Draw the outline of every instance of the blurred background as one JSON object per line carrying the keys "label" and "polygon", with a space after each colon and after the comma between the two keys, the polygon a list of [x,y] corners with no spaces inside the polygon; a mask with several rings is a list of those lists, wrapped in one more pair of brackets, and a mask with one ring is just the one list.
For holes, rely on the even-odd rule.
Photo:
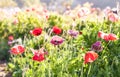
{"label": "blurred background", "polygon": [[40,4],[45,5],[48,9],[52,9],[50,8],[55,9],[62,8],[67,5],[73,6],[72,7],[73,9],[75,6],[80,4],[81,5],[85,3],[85,2],[89,2],[95,4],[92,6],[97,7],[99,7],[103,9],[104,8],[108,6],[112,7],[116,7],[116,2],[120,2],[120,0],[0,0],[0,7],[3,7],[1,8],[6,7],[20,7],[21,8],[30,6],[39,5]]}

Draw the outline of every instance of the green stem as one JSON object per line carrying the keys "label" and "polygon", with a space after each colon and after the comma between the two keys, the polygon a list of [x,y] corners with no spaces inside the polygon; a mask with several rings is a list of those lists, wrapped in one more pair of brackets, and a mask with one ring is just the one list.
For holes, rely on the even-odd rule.
{"label": "green stem", "polygon": [[[106,45],[104,49],[105,50],[110,43],[110,40]],[[101,54],[102,57],[105,52],[102,52],[102,56]]]}
{"label": "green stem", "polygon": [[112,24],[110,24],[110,34],[112,31]]}
{"label": "green stem", "polygon": [[91,65],[90,63],[87,75],[87,77],[89,77],[89,76],[91,69]]}
{"label": "green stem", "polygon": [[81,76],[79,77],[83,77],[83,72],[84,62],[82,65],[81,72]]}

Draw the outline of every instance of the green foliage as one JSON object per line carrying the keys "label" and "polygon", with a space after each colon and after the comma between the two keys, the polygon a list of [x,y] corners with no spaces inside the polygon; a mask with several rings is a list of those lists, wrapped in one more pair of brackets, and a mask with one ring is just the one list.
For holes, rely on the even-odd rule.
{"label": "green foliage", "polygon": [[[120,62],[120,40],[107,42],[97,37],[97,35],[98,31],[102,31],[108,33],[115,33],[120,38],[119,32],[120,30],[120,24],[119,22],[115,23],[112,23],[108,21],[104,22],[99,22],[93,21],[95,22],[87,21],[82,21],[77,18],[77,19],[73,21],[72,18],[67,18],[67,16],[57,15],[53,13],[51,13],[49,19],[47,20],[38,18],[37,15],[21,12],[23,13],[19,13],[16,17],[18,19],[19,23],[15,24],[14,25],[12,19],[8,20],[4,20],[0,22],[0,34],[1,38],[0,43],[0,57],[1,59],[1,54],[5,54],[3,53],[9,51],[9,49],[17,43],[14,44],[10,46],[7,45],[8,37],[11,33],[16,41],[19,37],[23,41],[21,42],[25,47],[25,51],[23,54],[17,55],[11,55],[10,60],[8,64],[8,70],[12,72],[12,76],[15,77],[103,77],[120,77]],[[96,61],[92,63],[84,64],[84,60],[83,59],[84,55],[86,52],[91,50],[91,46],[95,41],[100,41],[102,42],[102,46],[104,47],[102,52],[99,52],[99,57]],[[54,25],[56,25],[62,29],[63,31],[59,36],[63,37],[65,40],[62,45],[56,46],[55,46],[50,43],[51,37],[55,35],[55,34],[51,32],[51,30]],[[31,50],[31,48],[36,49],[42,48],[40,47],[44,47],[48,52],[48,55],[45,56],[45,60],[41,62],[34,61],[32,60],[33,54]],[[41,35],[36,37],[30,34],[30,30],[34,29],[36,27],[41,27],[43,30]],[[83,33],[79,34],[76,38],[71,37],[68,33],[68,30],[72,30],[76,30]],[[76,23],[76,26],[72,27],[72,23]],[[7,53],[2,57],[6,58]],[[109,26],[107,23],[105,22],[109,22]],[[83,49],[80,48],[85,48]]]}

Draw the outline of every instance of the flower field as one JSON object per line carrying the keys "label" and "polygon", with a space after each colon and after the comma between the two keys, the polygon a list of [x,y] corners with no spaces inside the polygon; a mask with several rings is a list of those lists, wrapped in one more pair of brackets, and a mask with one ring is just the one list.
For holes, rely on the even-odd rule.
{"label": "flower field", "polygon": [[120,38],[120,18],[117,10],[115,11],[108,7],[103,10],[89,6],[77,6],[76,8],[72,9],[68,7],[66,9],[63,13],[60,13],[56,11],[50,11],[41,6],[37,7],[33,7],[29,8],[23,10],[23,9],[9,15],[10,16],[6,15],[5,11],[0,10],[1,11],[0,20],[0,59],[7,59],[8,61],[7,66],[7,70],[12,73],[12,77],[120,77]]}

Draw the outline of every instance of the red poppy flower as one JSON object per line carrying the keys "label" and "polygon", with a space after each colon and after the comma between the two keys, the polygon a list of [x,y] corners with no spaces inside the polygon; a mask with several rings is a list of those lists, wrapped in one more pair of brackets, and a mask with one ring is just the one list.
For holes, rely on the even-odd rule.
{"label": "red poppy flower", "polygon": [[8,36],[8,40],[11,41],[15,40],[14,39],[13,35],[9,35],[11,36]]}
{"label": "red poppy flower", "polygon": [[42,29],[40,28],[36,28],[32,30],[29,32],[35,36],[39,36],[42,32]]}
{"label": "red poppy flower", "polygon": [[42,62],[41,61],[45,60],[44,54],[35,54],[32,59],[36,61]]}
{"label": "red poppy flower", "polygon": [[109,33],[109,40],[114,41],[114,40],[118,40],[117,36],[116,35],[111,33],[110,35]]}
{"label": "red poppy flower", "polygon": [[103,38],[102,39],[106,40],[104,41],[109,41],[109,35],[108,34],[104,34]]}
{"label": "red poppy flower", "polygon": [[17,46],[12,47],[10,53],[15,55],[20,54],[22,54],[25,50],[24,46],[20,45],[15,45]]}
{"label": "red poppy flower", "polygon": [[16,47],[12,47],[10,52],[13,54],[17,54],[17,48]]}
{"label": "red poppy flower", "polygon": [[43,49],[45,48],[42,48],[38,50],[31,49],[34,55],[32,58],[33,60],[41,62],[41,61],[45,60],[45,55],[47,55],[47,52]]}
{"label": "red poppy flower", "polygon": [[100,31],[98,33],[98,37],[103,39],[107,41],[111,41],[118,40],[117,36],[116,35],[111,33],[109,34],[104,33]]}
{"label": "red poppy flower", "polygon": [[109,35],[101,31],[98,32],[98,37],[104,39],[104,40],[109,41]]}
{"label": "red poppy flower", "polygon": [[62,31],[59,27],[55,26],[52,28],[52,29],[55,34],[60,34]]}
{"label": "red poppy flower", "polygon": [[17,47],[19,52],[22,53],[25,51],[24,47],[20,45],[17,46],[19,47]]}
{"label": "red poppy flower", "polygon": [[98,58],[98,54],[93,51],[89,51],[85,54],[84,61],[85,65],[87,63],[93,62]]}

